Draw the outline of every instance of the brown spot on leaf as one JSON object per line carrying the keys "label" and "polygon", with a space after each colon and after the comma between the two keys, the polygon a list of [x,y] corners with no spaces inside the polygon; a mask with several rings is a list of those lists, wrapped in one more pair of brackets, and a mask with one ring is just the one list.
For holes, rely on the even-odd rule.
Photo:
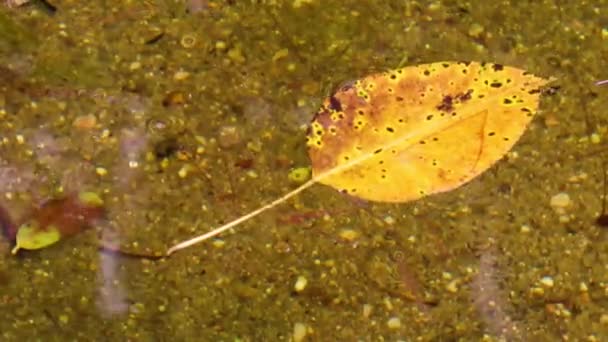
{"label": "brown spot on leaf", "polygon": [[440,104],[436,106],[436,109],[446,112],[454,110],[453,109],[453,97],[449,95],[445,95]]}

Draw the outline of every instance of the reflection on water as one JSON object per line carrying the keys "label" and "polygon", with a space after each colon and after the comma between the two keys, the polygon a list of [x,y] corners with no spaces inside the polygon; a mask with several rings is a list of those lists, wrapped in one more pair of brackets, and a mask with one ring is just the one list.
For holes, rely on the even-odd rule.
{"label": "reflection on water", "polygon": [[[119,275],[120,263],[120,257],[118,254],[109,252],[106,250],[101,250],[99,254],[99,262],[100,266],[99,279],[99,297],[97,302],[101,313],[106,317],[125,314],[128,310],[129,306],[127,299],[124,279]],[[101,235],[100,239],[113,250],[120,250],[120,245],[119,237],[115,234],[112,234],[109,229],[102,229]]]}

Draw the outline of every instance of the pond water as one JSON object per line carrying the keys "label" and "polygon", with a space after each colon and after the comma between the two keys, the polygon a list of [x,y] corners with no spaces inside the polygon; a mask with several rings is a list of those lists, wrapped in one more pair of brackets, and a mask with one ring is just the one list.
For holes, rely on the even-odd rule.
{"label": "pond water", "polygon": [[[608,86],[595,83],[608,78],[608,1],[428,1],[314,0],[252,1],[173,0],[141,1],[4,0],[0,10],[0,220],[7,237],[0,239],[0,334],[2,341],[165,341],[600,341],[608,339],[608,230],[595,221],[602,211]],[[353,199],[324,185],[316,185],[279,206],[211,240],[163,258],[168,248],[254,210],[297,187],[303,170],[310,165],[306,143],[306,128],[325,97],[341,86],[375,72],[436,61],[485,61],[514,66],[555,81],[542,95],[539,112],[513,150],[489,170],[458,189],[398,205]],[[44,248],[11,254],[10,228],[32,221],[66,226],[59,241]],[[83,205],[82,197],[101,199],[104,215]]]}

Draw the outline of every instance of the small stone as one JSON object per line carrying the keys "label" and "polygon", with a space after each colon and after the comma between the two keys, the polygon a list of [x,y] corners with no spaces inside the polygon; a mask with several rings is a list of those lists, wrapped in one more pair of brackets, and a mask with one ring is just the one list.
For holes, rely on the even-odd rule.
{"label": "small stone", "polygon": [[215,44],[215,49],[219,51],[222,51],[226,50],[227,46],[226,42],[222,41],[217,41]]}
{"label": "small stone", "polygon": [[531,295],[535,296],[536,297],[543,297],[545,292],[543,288],[539,287],[532,287],[530,291]]}
{"label": "small stone", "polygon": [[358,231],[351,229],[345,228],[347,229],[342,229],[339,234],[340,238],[342,238],[342,239],[350,242],[353,241],[358,238],[360,234]]}
{"label": "small stone", "polygon": [[365,318],[369,318],[372,312],[373,306],[369,304],[364,304],[363,307],[363,317]]}
{"label": "small stone", "polygon": [[227,243],[223,240],[219,239],[215,239],[214,241],[213,239],[212,245],[217,248],[222,248]]}
{"label": "small stone", "polygon": [[91,129],[95,127],[97,123],[97,120],[94,114],[89,114],[88,115],[84,115],[76,117],[73,122],[72,124],[74,128],[85,130]]}
{"label": "small stone", "polygon": [[608,325],[608,314],[602,314],[600,317],[600,323],[604,325]]}
{"label": "small stone", "polygon": [[458,292],[458,285],[459,281],[457,279],[452,281],[446,285],[446,290],[451,293],[455,293]]}
{"label": "small stone", "polygon": [[189,165],[183,165],[178,172],[178,176],[183,179],[183,178],[187,177],[188,173],[190,168]]}
{"label": "small stone", "polygon": [[107,175],[108,171],[105,168],[101,167],[97,167],[95,170],[97,175],[102,176],[103,176]]}
{"label": "small stone", "polygon": [[400,328],[401,326],[401,322],[399,318],[397,317],[391,317],[387,322],[387,327],[392,330],[396,330]]}
{"label": "small stone", "polygon": [[468,35],[474,38],[479,38],[484,31],[484,27],[481,25],[477,23],[473,23],[469,28],[468,33]]}
{"label": "small stone", "polygon": [[251,179],[255,179],[259,177],[258,173],[254,170],[248,170],[246,173],[248,177],[253,178]]}
{"label": "small stone", "polygon": [[218,144],[223,148],[228,148],[236,145],[241,142],[241,136],[236,126],[229,125],[227,126],[223,126],[219,129],[218,138]]}
{"label": "small stone", "polygon": [[308,333],[308,329],[305,323],[298,322],[294,324],[293,333],[293,341],[296,342],[302,342]]}
{"label": "small stone", "polygon": [[296,292],[300,292],[304,290],[306,288],[307,284],[307,279],[303,276],[299,276],[296,281],[295,286],[294,284],[294,289]]}
{"label": "small stone", "polygon": [[234,47],[227,52],[227,55],[229,59],[238,64],[243,64],[246,60],[246,58],[244,57],[240,47]]}
{"label": "small stone", "polygon": [[541,278],[540,283],[547,288],[550,288],[554,286],[554,281],[552,277],[548,276],[545,276]]}
{"label": "small stone", "polygon": [[311,0],[294,0],[292,4],[293,8],[299,8],[306,4],[311,4],[314,2]]}
{"label": "small stone", "polygon": [[168,93],[167,94],[162,101],[162,105],[166,107],[167,107],[185,104],[186,100],[186,96],[183,92],[177,91],[172,91]]}
{"label": "small stone", "polygon": [[259,141],[251,141],[247,143],[247,149],[253,152],[261,152],[263,147],[261,142]]}
{"label": "small stone", "polygon": [[571,205],[571,200],[568,194],[566,193],[559,193],[550,198],[550,206],[555,209],[559,209],[559,208],[563,209]]}
{"label": "small stone", "polygon": [[167,169],[169,167],[169,163],[170,163],[168,158],[163,158],[160,163],[161,168],[163,169]]}
{"label": "small stone", "polygon": [[530,226],[525,224],[520,227],[520,232],[526,234],[530,232],[531,230]]}
{"label": "small stone", "polygon": [[285,48],[278,51],[273,55],[272,60],[274,62],[275,62],[280,59],[284,58],[288,56],[289,52],[287,48]]}
{"label": "small stone", "polygon": [[599,144],[601,142],[601,138],[599,134],[595,133],[592,133],[590,137],[590,139],[591,143],[595,144]]}
{"label": "small stone", "polygon": [[174,74],[173,79],[176,81],[181,81],[187,79],[190,75],[190,73],[186,71],[180,70]]}
{"label": "small stone", "polygon": [[137,61],[134,62],[133,62],[129,65],[129,69],[130,71],[134,71],[140,69],[141,67],[141,62]]}
{"label": "small stone", "polygon": [[389,225],[393,225],[396,221],[393,217],[389,215],[390,216],[385,216],[383,220],[384,220],[385,223]]}

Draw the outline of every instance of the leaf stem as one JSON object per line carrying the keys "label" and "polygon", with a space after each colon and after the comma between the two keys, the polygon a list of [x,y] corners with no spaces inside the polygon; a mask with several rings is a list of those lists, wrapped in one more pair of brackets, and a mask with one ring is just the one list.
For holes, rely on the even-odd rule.
{"label": "leaf stem", "polygon": [[227,230],[243,222],[260,214],[261,213],[278,205],[308,188],[317,182],[318,178],[312,178],[304,184],[281,197],[249,213],[223,225],[199,236],[187,240],[177,244],[168,249],[167,256],[169,256],[175,252],[201,242],[218,235]]}

